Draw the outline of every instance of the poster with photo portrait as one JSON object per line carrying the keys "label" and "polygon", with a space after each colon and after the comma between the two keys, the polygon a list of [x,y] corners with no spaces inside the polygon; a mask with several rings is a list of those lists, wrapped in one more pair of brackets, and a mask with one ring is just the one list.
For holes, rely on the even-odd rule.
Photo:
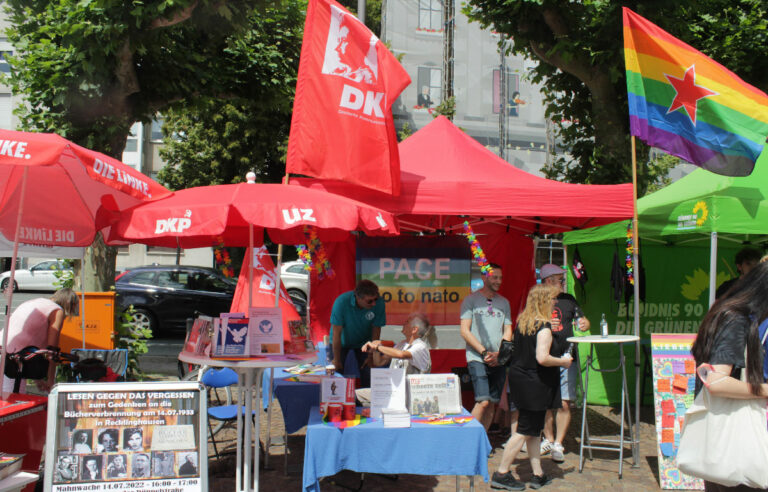
{"label": "poster with photo portrait", "polygon": [[57,456],[53,479],[55,483],[66,483],[78,480],[79,470],[80,456],[71,454],[67,451],[59,451]]}
{"label": "poster with photo portrait", "polygon": [[199,474],[198,461],[198,453],[195,451],[177,451],[176,454],[177,472],[178,476],[188,477],[191,476],[196,476]]}
{"label": "poster with photo portrait", "polygon": [[81,481],[98,481],[103,480],[103,455],[86,455],[81,457],[80,477]]}
{"label": "poster with photo portrait", "polygon": [[70,452],[73,454],[91,454],[93,451],[93,429],[75,429],[71,435]]}
{"label": "poster with photo portrait", "polygon": [[114,454],[110,455],[107,455],[106,476],[107,480],[123,479],[128,477],[128,458],[126,454]]}
{"label": "poster with photo portrait", "polygon": [[172,477],[176,476],[174,468],[174,453],[170,451],[154,451],[152,454],[152,477]]}
{"label": "poster with photo portrait", "polygon": [[130,456],[130,467],[129,478],[151,478],[151,459],[149,453],[135,453]]}
{"label": "poster with photo portrait", "polygon": [[107,429],[102,429],[98,430],[96,445],[96,453],[113,453],[119,451],[119,430],[115,428],[109,428]]}

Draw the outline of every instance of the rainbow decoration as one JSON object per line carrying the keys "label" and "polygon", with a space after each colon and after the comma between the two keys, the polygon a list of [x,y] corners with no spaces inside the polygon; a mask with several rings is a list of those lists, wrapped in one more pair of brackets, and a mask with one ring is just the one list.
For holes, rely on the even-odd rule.
{"label": "rainbow decoration", "polygon": [[633,257],[634,249],[633,226],[633,222],[630,220],[628,224],[626,235],[626,255],[625,262],[627,279],[631,285],[634,285],[634,278]]}
{"label": "rainbow decoration", "polygon": [[328,259],[322,243],[317,236],[317,231],[315,227],[311,226],[304,226],[303,232],[306,239],[306,245],[300,245],[296,246],[299,257],[304,263],[304,268],[308,271],[316,271],[319,279],[330,278],[334,278],[335,274]]}
{"label": "rainbow decoration", "polygon": [[473,256],[480,267],[483,275],[488,276],[492,274],[493,270],[488,261],[483,250],[472,229],[468,221],[464,221],[463,225],[464,233],[469,242]]}
{"label": "rainbow decoration", "polygon": [[756,160],[762,151],[768,134],[768,95],[741,80],[738,76],[721,65],[625,7],[623,13],[624,46],[631,134],[654,146],[714,173],[729,176],[746,176],[752,172]]}
{"label": "rainbow decoration", "polygon": [[473,420],[473,416],[461,415],[441,415],[439,416],[413,416],[411,419],[413,423],[436,425],[462,425]]}
{"label": "rainbow decoration", "polygon": [[343,420],[339,422],[328,422],[323,419],[323,424],[335,427],[341,429],[352,427],[376,420],[369,417],[364,417],[359,414],[356,414],[355,418],[351,420]]}
{"label": "rainbow decoration", "polygon": [[234,271],[228,250],[224,246],[224,241],[222,236],[218,236],[216,239],[217,243],[214,249],[214,254],[217,267],[225,277],[230,278],[234,277]]}

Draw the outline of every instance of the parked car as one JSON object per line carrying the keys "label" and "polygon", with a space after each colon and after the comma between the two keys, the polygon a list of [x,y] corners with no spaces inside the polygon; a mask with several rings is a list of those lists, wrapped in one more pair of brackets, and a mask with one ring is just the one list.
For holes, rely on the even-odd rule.
{"label": "parked car", "polygon": [[[57,281],[56,272],[72,271],[71,267],[66,267],[63,261],[53,259],[41,262],[36,264],[28,269],[17,269],[15,272],[13,290],[39,290],[54,291],[60,288],[54,284]],[[10,271],[0,274],[0,289],[4,290],[9,286],[10,278]]]}
{"label": "parked car", "polygon": [[295,301],[297,300],[306,304],[307,302],[309,290],[309,276],[308,271],[304,269],[304,263],[301,261],[289,261],[281,265],[281,280],[289,296]]}
{"label": "parked car", "polygon": [[123,310],[134,305],[133,322],[140,326],[151,329],[156,336],[161,336],[185,333],[186,319],[195,317],[197,313],[215,317],[224,311],[229,313],[236,286],[236,281],[225,277],[214,269],[202,267],[177,265],[167,266],[154,265],[134,268],[123,273],[115,282],[117,308]]}

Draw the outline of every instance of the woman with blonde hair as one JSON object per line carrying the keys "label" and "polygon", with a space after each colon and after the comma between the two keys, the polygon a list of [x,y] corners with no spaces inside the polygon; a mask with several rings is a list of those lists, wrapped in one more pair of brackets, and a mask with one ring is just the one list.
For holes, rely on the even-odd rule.
{"label": "woman with blonde hair", "polygon": [[542,472],[540,456],[540,436],[543,429],[546,410],[560,406],[560,394],[559,367],[567,368],[572,364],[569,352],[559,358],[549,354],[552,347],[552,333],[550,321],[554,307],[554,303],[559,291],[555,286],[539,284],[535,286],[529,291],[524,310],[518,317],[513,339],[515,347],[509,371],[509,396],[519,411],[517,429],[513,432],[506,444],[499,466],[492,476],[491,488],[511,490],[525,490],[526,484],[516,479],[509,469],[525,442],[534,475],[528,484],[532,489],[537,489],[551,482],[551,478]]}

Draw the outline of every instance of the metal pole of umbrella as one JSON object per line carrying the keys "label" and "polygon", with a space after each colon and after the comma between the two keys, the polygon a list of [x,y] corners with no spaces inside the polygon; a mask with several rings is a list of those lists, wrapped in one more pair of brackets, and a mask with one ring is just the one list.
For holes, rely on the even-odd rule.
{"label": "metal pole of umbrella", "polygon": [[717,253],[718,249],[717,232],[711,232],[710,257],[709,287],[709,308],[715,303],[716,289],[717,263]]}
{"label": "metal pole of umbrella", "polygon": [[81,266],[80,270],[81,276],[81,296],[80,305],[81,303],[80,314],[81,319],[82,349],[86,350],[85,337],[85,291],[84,279],[85,261],[85,249],[84,247],[81,256]]}
{"label": "metal pole of umbrella", "polygon": [[[18,254],[18,250],[19,236],[26,190],[26,185],[29,167],[25,165],[23,173],[21,192],[17,215],[17,221],[14,236],[14,246],[12,255],[11,272],[6,297],[7,301],[6,312],[5,327],[3,331],[2,344],[0,351],[0,380],[5,377],[5,369],[7,350],[7,344],[9,327],[15,278],[16,262]],[[7,396],[4,383],[0,388],[0,395],[4,401]]]}

